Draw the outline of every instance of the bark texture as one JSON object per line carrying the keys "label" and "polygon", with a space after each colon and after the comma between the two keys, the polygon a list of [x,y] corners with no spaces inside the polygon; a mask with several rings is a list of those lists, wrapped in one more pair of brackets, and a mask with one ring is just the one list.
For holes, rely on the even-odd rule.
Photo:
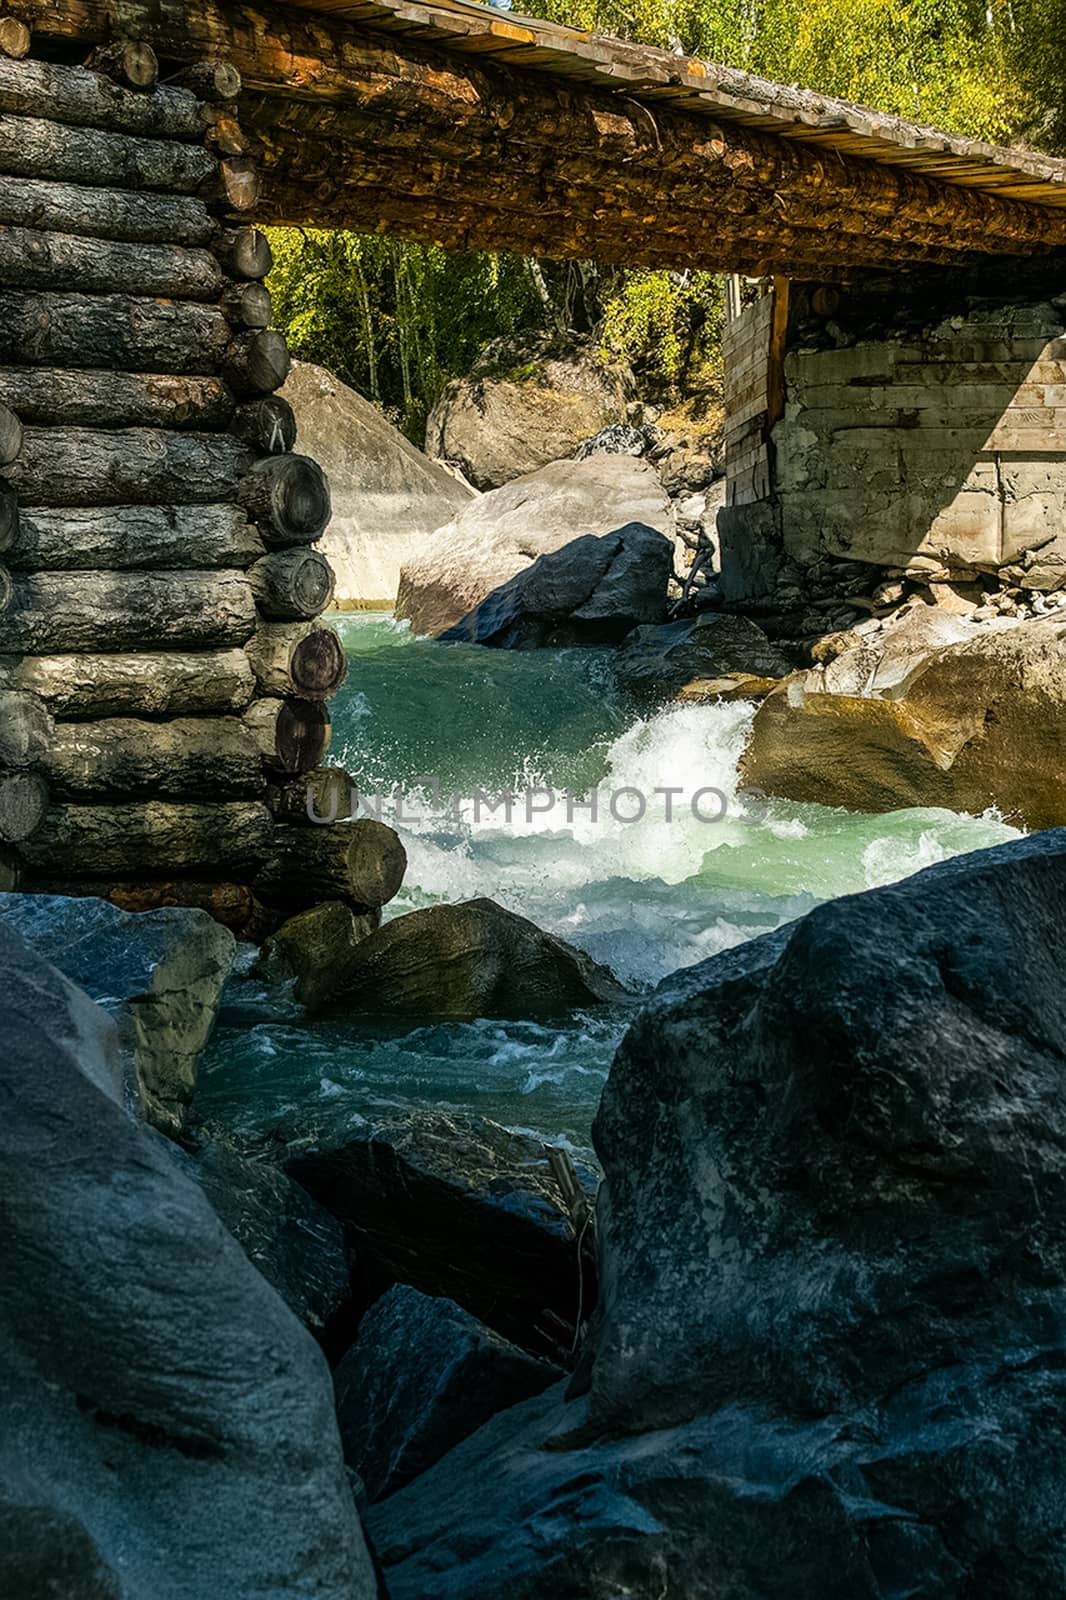
{"label": "bark texture", "polygon": [[341,899],[365,911],[378,909],[394,897],[402,883],[406,865],[406,853],[396,832],[371,818],[320,825],[279,825],[274,833],[270,855],[254,885],[257,893],[268,904],[311,905],[324,900]]}
{"label": "bark texture", "polygon": [[268,850],[274,826],[265,804],[255,801],[204,804],[153,801],[103,805],[50,805],[41,824],[21,848],[29,867],[72,876],[113,878],[139,872],[166,874],[220,870],[228,874],[255,867]]}
{"label": "bark texture", "polygon": [[311,770],[320,763],[329,747],[331,729],[328,711],[321,703],[292,698],[264,698],[253,701],[243,717],[244,724],[255,740],[261,756],[270,771],[282,774],[296,774]]}
{"label": "bark texture", "polygon": [[215,255],[204,249],[190,250],[177,245],[112,242],[45,230],[0,226],[0,282],[10,288],[46,288],[98,294],[122,293],[210,301],[219,297],[225,280]]}
{"label": "bark texture", "polygon": [[20,507],[17,536],[6,558],[11,570],[40,571],[176,570],[248,567],[265,555],[264,547],[238,505],[156,507],[128,506],[52,509]]}
{"label": "bark texture", "polygon": [[110,652],[0,657],[0,687],[25,691],[40,698],[56,717],[180,716],[241,711],[250,701],[257,686],[249,660],[243,649],[204,650],[185,653],[178,651],[135,653]]}
{"label": "bark texture", "polygon": [[19,365],[123,369],[131,372],[216,375],[232,335],[229,325],[218,307],[120,295],[5,291],[0,291],[0,363]]}
{"label": "bark texture", "polygon": [[202,200],[192,197],[179,197],[150,193],[140,194],[122,190],[5,175],[0,187],[0,224],[45,229],[103,239],[197,246],[213,239],[218,228]]}
{"label": "bark texture", "polygon": [[92,573],[79,571],[20,575],[14,582],[11,603],[0,617],[0,652],[34,655],[79,652],[128,651],[166,646],[215,648],[242,644],[254,630],[256,619],[254,600],[247,580],[241,572]]}
{"label": "bark texture", "polygon": [[297,548],[272,552],[254,564],[247,574],[261,615],[272,620],[297,620],[314,618],[327,608],[333,595],[334,575],[326,558],[317,551]]}
{"label": "bark texture", "polygon": [[[31,424],[115,429],[130,427],[216,430],[226,428],[234,416],[234,399],[220,378],[164,374],[132,374],[99,369],[85,371],[50,368],[0,368],[0,403],[17,407],[22,421]],[[254,440],[241,435],[256,448]]]}
{"label": "bark texture", "polygon": [[102,796],[151,796],[216,800],[258,795],[266,788],[263,766],[256,742],[238,717],[204,717],[152,722],[121,718],[98,721],[60,722],[41,764],[54,799],[72,799]]}
{"label": "bark texture", "polygon": [[230,436],[135,429],[111,431],[75,428],[27,428],[21,457],[8,474],[23,503],[35,506],[72,506],[142,504],[209,504],[233,500],[250,454]]}
{"label": "bark texture", "polygon": [[196,143],[202,141],[208,122],[203,108],[192,93],[175,88],[158,88],[148,96],[102,80],[97,70],[43,61],[30,61],[20,65],[0,60],[0,111],[51,120],[63,124]]}

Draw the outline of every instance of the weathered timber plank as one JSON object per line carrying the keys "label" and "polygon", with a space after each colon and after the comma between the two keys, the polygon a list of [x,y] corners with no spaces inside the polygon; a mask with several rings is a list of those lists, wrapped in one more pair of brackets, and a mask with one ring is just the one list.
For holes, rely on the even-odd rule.
{"label": "weathered timber plank", "polygon": [[234,712],[243,709],[251,701],[256,685],[250,662],[242,649],[204,650],[188,653],[165,651],[130,654],[114,652],[0,657],[0,686],[24,690],[39,697],[56,717],[178,716]]}
{"label": "weathered timber plank", "polygon": [[175,506],[123,506],[46,508],[20,507],[17,536],[5,559],[12,570],[43,571],[172,570],[248,567],[266,555],[265,548],[239,507],[232,505]]}
{"label": "weathered timber plank", "polygon": [[161,648],[165,646],[215,648],[242,644],[254,630],[257,618],[250,586],[242,573],[221,571],[206,573],[167,572],[141,573],[58,572],[20,575],[14,579],[12,601],[0,617],[0,652],[48,655],[84,650],[91,653]]}

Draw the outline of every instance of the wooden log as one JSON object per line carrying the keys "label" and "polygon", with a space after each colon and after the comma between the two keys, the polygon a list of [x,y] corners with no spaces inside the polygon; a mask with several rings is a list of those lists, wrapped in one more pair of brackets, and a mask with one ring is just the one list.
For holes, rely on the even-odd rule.
{"label": "wooden log", "polygon": [[18,530],[7,561],[12,570],[35,571],[179,570],[247,567],[266,556],[265,548],[238,505],[220,505],[153,507],[125,506],[108,507],[50,508],[19,507]]}
{"label": "wooden log", "polygon": [[0,113],[0,172],[17,176],[175,194],[195,195],[218,182],[217,160],[206,148],[195,145],[86,128],[76,128],[39,118]]}
{"label": "wooden log", "polygon": [[41,765],[54,799],[80,799],[101,796],[152,796],[217,800],[262,794],[266,781],[257,741],[238,717],[204,717],[155,722],[126,718],[58,723]]}
{"label": "wooden log", "polygon": [[241,92],[241,78],[237,69],[227,62],[219,60],[205,60],[186,67],[167,81],[189,91],[200,101],[212,103],[236,100]]}
{"label": "wooden log", "polygon": [[333,596],[334,574],[326,558],[319,552],[301,547],[272,551],[255,563],[249,570],[248,576],[259,611],[266,618],[279,621],[315,618],[327,608]]}
{"label": "wooden log", "polygon": [[26,427],[22,452],[7,474],[24,504],[47,507],[136,504],[175,505],[220,503],[236,499],[243,471],[247,468],[248,451],[228,434],[205,434],[130,428],[121,430]]}
{"label": "wooden log", "polygon": [[21,848],[24,859],[32,869],[44,869],[51,875],[113,878],[143,872],[171,875],[221,869],[227,874],[256,867],[268,850],[274,826],[268,810],[260,800],[210,804],[151,801],[104,805],[63,804],[49,807],[40,826]]}
{"label": "wooden log", "polygon": [[178,89],[159,88],[150,96],[131,92],[101,79],[97,72],[84,67],[44,61],[33,61],[17,67],[0,59],[0,112],[38,117],[78,127],[93,127],[109,131],[189,141],[202,141],[208,120],[205,111],[192,94]]}
{"label": "wooden log", "polygon": [[13,543],[17,535],[19,510],[17,494],[10,483],[0,479],[0,552],[6,551]]}
{"label": "wooden log", "polygon": [[292,698],[283,699],[263,698],[252,702],[243,715],[243,721],[256,740],[261,756],[269,771],[290,774],[305,772],[319,765],[329,746],[331,729],[328,711],[321,703]]}
{"label": "wooden log", "polygon": [[52,716],[41,698],[24,690],[4,689],[0,691],[0,768],[20,768],[38,763],[46,753],[52,741],[54,726]]}
{"label": "wooden log", "polygon": [[248,402],[236,408],[231,425],[231,431],[258,453],[269,455],[289,453],[295,445],[297,430],[295,414],[289,402],[276,394]]}
{"label": "wooden log", "polygon": [[18,416],[5,404],[0,401],[0,467],[10,466],[18,457],[21,451],[23,442],[23,428]]}
{"label": "wooden log", "polygon": [[0,281],[8,288],[41,288],[77,291],[81,293],[146,295],[206,301],[216,299],[222,291],[224,278],[216,258],[210,251],[177,246],[104,241],[47,230],[34,230],[0,225]]}
{"label": "wooden log", "polygon": [[15,593],[14,582],[7,568],[0,566],[0,615],[12,607]]}
{"label": "wooden log", "polygon": [[91,54],[89,65],[92,70],[132,90],[144,92],[153,89],[159,78],[159,62],[153,49],[145,42],[126,40],[116,40],[99,47]]}
{"label": "wooden log", "polygon": [[272,320],[272,303],[270,294],[264,285],[258,282],[244,282],[231,285],[222,295],[221,308],[228,321],[234,326],[252,329],[266,329]]}
{"label": "wooden log", "polygon": [[240,500],[250,519],[255,522],[265,543],[272,546],[311,543],[320,537],[328,525],[332,509],[328,480],[316,462],[302,455],[286,454],[266,458],[256,462],[241,483]]}
{"label": "wooden log", "polygon": [[21,575],[14,581],[12,601],[0,617],[0,652],[49,655],[74,651],[97,652],[163,648],[167,646],[215,648],[242,644],[255,629],[256,615],[252,591],[243,572],[212,572],[106,573],[70,572]]}
{"label": "wooden log", "polygon": [[354,780],[341,768],[321,767],[281,784],[269,785],[266,794],[266,801],[276,821],[295,826],[320,826],[346,820],[355,820],[358,809],[358,795]]}
{"label": "wooden log", "polygon": [[284,623],[261,623],[245,646],[259,692],[273,696],[295,696],[315,700],[326,699],[333,695],[343,682],[347,671],[347,658],[336,631],[312,620]]}
{"label": "wooden log", "polygon": [[224,157],[218,164],[218,169],[211,186],[212,195],[222,207],[230,211],[243,212],[252,210],[258,203],[261,191],[261,180],[258,166],[250,156]]}
{"label": "wooden log", "polygon": [[254,883],[255,892],[268,904],[304,906],[339,898],[362,909],[375,910],[386,904],[399,891],[406,868],[406,852],[397,834],[383,823],[367,818],[318,826],[280,825],[275,829],[270,853]]}
{"label": "wooden log", "polygon": [[291,362],[285,337],[276,330],[267,329],[247,333],[234,339],[227,352],[222,372],[230,388],[239,396],[268,394],[281,387],[289,374]]}
{"label": "wooden log", "polygon": [[0,686],[25,691],[41,699],[54,716],[92,718],[135,716],[175,716],[223,714],[242,710],[252,699],[256,686],[253,670],[243,649],[204,650],[187,653],[175,651],[129,654],[111,652],[0,657]]}
{"label": "wooden log", "polygon": [[[116,373],[103,369],[81,370],[18,368],[0,368],[0,405],[17,406],[25,423],[112,429],[131,427],[214,430],[227,428],[234,416],[234,399],[219,377]],[[261,441],[253,437],[246,440],[254,450],[261,448]]]}
{"label": "wooden log", "polygon": [[31,46],[31,31],[25,22],[14,17],[6,16],[0,18],[0,56],[9,58],[16,61],[22,61],[29,53]]}
{"label": "wooden log", "polygon": [[251,140],[245,135],[229,107],[212,106],[207,108],[209,123],[207,138],[209,146],[224,155],[232,156],[249,154],[252,147]]}
{"label": "wooden log", "polygon": [[193,247],[213,239],[217,226],[200,198],[148,194],[7,176],[0,185],[0,224],[38,228],[119,241],[176,244]]}
{"label": "wooden log", "polygon": [[261,231],[252,227],[242,227],[225,231],[215,245],[215,253],[229,276],[254,280],[265,278],[272,271],[273,257],[269,241]]}
{"label": "wooden log", "polygon": [[[90,879],[52,878],[43,869],[24,878],[25,889],[35,893],[82,897],[104,898],[124,911],[140,912],[175,906],[204,909],[217,921],[244,939],[258,939],[260,925],[269,920],[268,933],[276,923],[276,914],[268,913],[255,899],[249,885],[235,882],[167,877],[131,879]],[[0,887],[3,881],[0,869]]]}
{"label": "wooden log", "polygon": [[195,303],[111,295],[0,291],[0,363],[85,368],[118,368],[144,373],[216,375],[232,334],[219,308]]}
{"label": "wooden log", "polygon": [[10,844],[21,844],[39,829],[47,813],[49,800],[47,782],[35,768],[17,771],[0,772],[0,841]]}
{"label": "wooden log", "polygon": [[0,893],[12,893],[17,891],[21,888],[23,879],[22,865],[17,853],[14,849],[8,847],[0,848]]}

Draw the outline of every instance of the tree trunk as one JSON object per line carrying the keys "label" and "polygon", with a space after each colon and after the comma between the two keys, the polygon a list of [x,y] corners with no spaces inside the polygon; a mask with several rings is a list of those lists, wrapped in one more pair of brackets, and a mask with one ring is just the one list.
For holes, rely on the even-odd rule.
{"label": "tree trunk", "polygon": [[193,94],[176,88],[158,88],[149,96],[117,89],[113,84],[102,83],[96,70],[36,60],[18,66],[0,60],[0,111],[49,119],[61,124],[169,139],[201,142],[207,127],[207,115]]}
{"label": "tree trunk", "polygon": [[228,384],[237,395],[244,396],[271,393],[283,385],[292,367],[285,336],[275,330],[267,329],[243,334],[234,339],[227,352],[223,372]]}
{"label": "tree trunk", "polygon": [[0,768],[19,768],[39,762],[50,747],[54,731],[53,719],[43,701],[34,694],[19,689],[2,689],[0,693]]}
{"label": "tree trunk", "polygon": [[21,576],[14,582],[12,603],[0,617],[0,652],[38,654],[156,649],[167,646],[212,648],[242,644],[254,630],[256,618],[253,593],[243,572],[224,571],[195,574],[180,572],[138,573],[49,573]]}
{"label": "tree trunk", "polygon": [[250,453],[231,436],[134,429],[112,431],[71,428],[27,428],[21,456],[8,474],[23,504],[34,506],[77,506],[138,504],[177,505],[222,503],[236,499],[241,477]]}
{"label": "tree trunk", "polygon": [[396,832],[371,818],[352,822],[339,822],[329,825],[277,826],[270,853],[253,887],[265,903],[296,907],[312,905],[324,900],[341,899],[362,910],[376,910],[392,899],[400,888],[406,867],[406,853]]}
{"label": "tree trunk", "polygon": [[114,507],[44,509],[20,508],[18,533],[7,559],[12,570],[41,571],[170,570],[248,567],[265,556],[264,547],[238,505],[221,505],[179,507],[118,506]]}
{"label": "tree trunk", "polygon": [[224,360],[232,333],[222,312],[215,306],[115,295],[50,294],[0,291],[0,362],[15,365],[121,369],[141,373],[192,374],[215,375]]}
{"label": "tree trunk", "polygon": [[262,279],[268,276],[273,266],[273,257],[269,242],[264,234],[254,227],[242,227],[225,231],[214,246],[217,257],[228,274],[233,277],[253,280]]}
{"label": "tree trunk", "polygon": [[88,185],[196,195],[217,181],[219,163],[203,146],[64,125],[35,117],[0,114],[0,170],[13,175]]}
{"label": "tree trunk", "polygon": [[[0,402],[15,407],[24,423],[113,429],[127,427],[225,429],[234,415],[234,400],[219,377],[128,374],[102,370],[74,371],[51,368],[0,368]],[[249,439],[254,449],[259,447],[257,440]]]}
{"label": "tree trunk", "polygon": [[248,575],[260,614],[272,620],[289,620],[312,619],[328,607],[333,594],[334,576],[328,561],[319,552],[299,547],[294,549],[275,551],[259,560],[250,569]]}
{"label": "tree trunk", "polygon": [[0,772],[0,841],[10,844],[21,844],[39,829],[48,811],[48,790],[46,781],[37,770]]}
{"label": "tree trunk", "polygon": [[276,821],[297,826],[324,825],[354,818],[358,803],[354,780],[341,768],[321,767],[267,790],[266,801]]}
{"label": "tree trunk", "polygon": [[252,281],[232,284],[222,295],[221,310],[232,326],[240,328],[257,329],[268,328],[272,319],[272,304],[270,292],[262,283]]}
{"label": "tree trunk", "polygon": [[67,290],[96,294],[118,293],[209,301],[219,298],[225,280],[216,257],[208,250],[158,244],[116,243],[50,231],[0,226],[0,281],[8,288],[33,288]]}
{"label": "tree trunk", "polygon": [[329,523],[332,508],[328,480],[316,462],[305,456],[285,454],[256,461],[242,482],[240,492],[241,502],[249,516],[257,525],[265,543],[272,546],[312,543],[320,537]]}
{"label": "tree trunk", "polygon": [[41,698],[54,716],[84,718],[207,715],[240,711],[249,704],[255,691],[255,678],[247,656],[241,648],[222,651],[203,650],[188,654],[179,652],[28,655],[20,658],[0,657],[0,687],[26,691]]}
{"label": "tree trunk", "polygon": [[291,452],[295,444],[297,432],[295,415],[290,403],[277,394],[246,403],[236,408],[231,425],[231,431],[258,453],[273,455]]}
{"label": "tree trunk", "polygon": [[267,807],[259,801],[204,804],[152,801],[105,805],[60,805],[49,807],[41,825],[21,849],[28,867],[46,870],[51,877],[65,876],[116,878],[143,872],[171,875],[220,869],[228,874],[254,869],[269,850],[274,825]]}
{"label": "tree trunk", "polygon": [[269,770],[277,773],[296,774],[310,770],[320,764],[329,746],[331,730],[328,710],[320,703],[297,699],[263,698],[252,702],[242,719],[256,740],[259,751]]}
{"label": "tree trunk", "polygon": [[201,199],[136,193],[4,175],[0,188],[0,224],[45,229],[90,237],[133,242],[174,244],[195,247],[212,240],[218,228]]}
{"label": "tree trunk", "polygon": [[314,700],[330,698],[346,677],[347,662],[341,642],[334,630],[314,622],[261,624],[245,646],[260,693],[273,696],[295,696]]}
{"label": "tree trunk", "polygon": [[22,61],[29,54],[32,43],[32,36],[29,28],[22,20],[6,16],[0,19],[0,54],[16,61]]}
{"label": "tree trunk", "polygon": [[263,764],[255,739],[237,717],[181,718],[163,723],[121,718],[59,723],[42,766],[54,798],[65,799],[116,795],[206,799],[211,801],[258,795],[266,788]]}

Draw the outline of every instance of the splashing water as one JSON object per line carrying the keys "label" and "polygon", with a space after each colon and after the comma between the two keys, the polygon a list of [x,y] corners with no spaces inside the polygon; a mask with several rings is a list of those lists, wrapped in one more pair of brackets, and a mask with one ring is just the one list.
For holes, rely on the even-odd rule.
{"label": "splashing water", "polygon": [[[334,704],[332,760],[352,775],[370,809],[398,827],[410,857],[406,884],[387,914],[395,916],[427,904],[488,896],[579,946],[639,987],[797,917],[821,900],[887,883],[955,854],[1017,836],[1000,821],[923,808],[872,817],[746,795],[738,789],[738,767],[755,709],[748,704],[676,705],[639,717],[615,689],[609,651],[503,652],[413,639],[405,628],[375,614],[338,620],[350,657],[349,679]],[[557,1026],[496,1021],[387,1030],[342,1021],[221,1028],[201,1077],[200,1111],[256,1131],[316,1110],[330,1123],[388,1105],[431,1104],[473,1110],[583,1146],[623,1021],[598,1015]],[[509,820],[499,796],[513,791]]]}

